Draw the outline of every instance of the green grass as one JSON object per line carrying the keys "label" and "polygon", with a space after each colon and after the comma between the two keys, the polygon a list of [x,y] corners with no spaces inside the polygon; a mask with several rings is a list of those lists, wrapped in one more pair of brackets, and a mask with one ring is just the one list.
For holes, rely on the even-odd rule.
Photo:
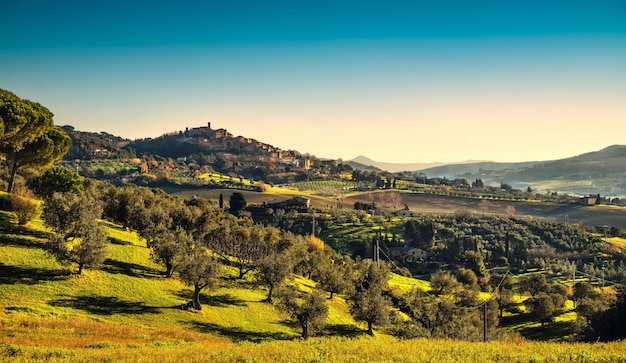
{"label": "green grass", "polygon": [[430,283],[427,281],[407,277],[392,273],[389,283],[390,287],[394,287],[397,288],[403,292],[407,292],[415,288],[419,288],[425,291],[431,291]]}
{"label": "green grass", "polygon": [[[363,333],[365,327],[351,319],[346,301],[340,295],[328,300],[329,313],[323,337],[304,342],[298,340],[299,330],[271,305],[263,302],[267,292],[250,281],[235,279],[235,269],[226,268],[219,287],[202,294],[203,310],[198,312],[179,310],[180,306],[190,298],[192,290],[174,278],[162,278],[163,268],[152,260],[143,240],[134,232],[106,223],[112,242],[108,247],[109,257],[100,270],[87,270],[81,275],[74,274],[76,266],[61,266],[43,250],[47,233],[40,220],[35,220],[27,227],[18,226],[12,213],[0,212],[0,349],[0,360],[23,361],[56,361],[79,362],[87,361],[182,362],[201,360],[219,362],[244,361],[266,362],[317,361],[418,361],[449,362],[478,360],[511,362],[520,361],[613,361],[626,359],[626,343],[585,345],[567,344],[553,345],[515,340],[510,342],[474,343],[439,340],[421,340],[401,341],[386,335],[384,329],[376,329],[376,337],[372,338]],[[428,282],[393,274],[390,281],[392,287],[407,291],[416,286],[428,290]],[[526,333],[540,338],[548,333],[527,320],[518,318],[518,323],[509,319],[511,328],[527,329]],[[576,315],[567,310],[552,325],[558,329],[565,329]],[[316,285],[313,281],[297,276],[292,280],[304,290],[310,290]]]}
{"label": "green grass", "polygon": [[621,249],[626,249],[626,239],[619,237],[609,237],[611,238],[607,238],[608,243],[617,247]]}
{"label": "green grass", "polygon": [[[12,213],[0,212],[0,224],[2,229],[0,254],[0,306],[7,314],[24,313],[40,316],[54,316],[63,318],[94,319],[116,325],[137,325],[152,329],[175,328],[238,340],[258,341],[297,338],[299,333],[273,305],[263,302],[267,293],[265,288],[257,287],[253,281],[236,279],[234,269],[225,266],[223,278],[218,288],[204,292],[201,298],[205,308],[198,313],[178,309],[191,298],[192,290],[174,278],[162,277],[163,268],[153,260],[145,243],[136,233],[106,222],[111,241],[108,247],[108,257],[99,270],[85,270],[82,275],[75,274],[76,266],[62,266],[44,251],[46,232],[39,221],[34,222],[30,229],[17,226]],[[352,329],[358,330],[348,312],[342,297],[335,297],[330,304],[329,326],[342,326],[352,324]],[[294,281],[304,288],[315,286],[312,281],[299,277]]]}

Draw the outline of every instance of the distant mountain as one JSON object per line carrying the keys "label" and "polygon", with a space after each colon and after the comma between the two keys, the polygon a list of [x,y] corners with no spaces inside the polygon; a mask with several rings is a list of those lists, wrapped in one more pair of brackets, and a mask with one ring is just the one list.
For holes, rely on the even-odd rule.
{"label": "distant mountain", "polygon": [[496,170],[484,170],[469,177],[480,177],[486,182],[498,183],[505,182],[517,188],[524,188],[530,185],[535,191],[543,192],[548,190],[577,195],[599,194],[603,196],[626,197],[626,145],[613,145],[601,150],[587,153],[568,158],[550,161],[537,162],[530,166],[516,169]]}
{"label": "distant mountain", "polygon": [[[357,169],[365,171],[370,171],[379,172],[384,171],[379,168],[368,163],[364,163],[360,162],[355,159],[348,161],[344,161],[344,163],[350,165],[353,169]],[[371,160],[364,157],[359,157],[367,160]]]}
{"label": "distant mountain", "polygon": [[488,162],[471,162],[460,164],[449,164],[425,169],[417,170],[417,171],[425,174],[430,177],[445,177],[449,179],[453,179],[462,177],[466,177],[469,175],[480,175],[484,171],[514,170],[531,167],[539,162],[524,162],[506,163],[492,162],[486,161]]}
{"label": "distant mountain", "polygon": [[441,162],[421,163],[400,163],[378,162],[361,155],[351,160],[353,162],[369,166],[375,167],[379,169],[391,172],[411,171],[439,166],[446,164]]}
{"label": "distant mountain", "polygon": [[470,181],[481,178],[487,185],[498,186],[503,182],[521,190],[530,187],[537,193],[554,192],[581,195],[599,194],[602,196],[626,198],[626,145],[612,145],[601,150],[587,153],[568,158],[548,161],[536,161],[509,163],[502,163],[487,161],[471,161],[451,164],[439,163],[422,163],[402,164],[377,162],[363,156],[359,156],[351,161],[367,165],[372,165],[391,172],[409,171],[423,173],[429,177],[445,177],[449,179],[464,178]]}

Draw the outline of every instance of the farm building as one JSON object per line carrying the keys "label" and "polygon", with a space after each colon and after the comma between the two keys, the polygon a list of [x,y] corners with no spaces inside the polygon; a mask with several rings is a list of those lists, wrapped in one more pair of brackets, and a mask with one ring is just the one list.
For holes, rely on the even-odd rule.
{"label": "farm building", "polygon": [[429,257],[429,253],[427,251],[417,248],[392,247],[390,249],[392,259],[405,262],[413,262],[422,261]]}
{"label": "farm building", "polygon": [[597,203],[597,199],[599,199],[595,196],[584,196],[586,197],[582,197],[579,199],[579,203],[583,205],[594,205]]}

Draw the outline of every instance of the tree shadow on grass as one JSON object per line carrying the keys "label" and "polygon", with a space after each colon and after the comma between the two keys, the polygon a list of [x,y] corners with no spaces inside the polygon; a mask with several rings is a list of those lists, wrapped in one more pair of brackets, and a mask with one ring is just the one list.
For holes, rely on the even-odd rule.
{"label": "tree shadow on grass", "polygon": [[519,314],[511,315],[503,317],[500,323],[500,327],[509,328],[513,328],[520,325],[532,323],[532,319],[530,315],[530,314],[521,313]]}
{"label": "tree shadow on grass", "polygon": [[17,234],[0,234],[0,245],[5,245],[10,246],[30,248],[37,248],[41,249],[45,247],[44,241],[38,240],[35,238]]}
{"label": "tree shadow on grass", "polygon": [[131,315],[152,314],[160,314],[159,309],[178,308],[180,306],[160,307],[148,306],[141,302],[126,301],[114,296],[79,296],[51,301],[47,304],[57,307],[67,307],[82,310],[95,315],[104,315],[127,314]]}
{"label": "tree shadow on grass", "polygon": [[15,235],[21,235],[30,237],[41,238],[48,238],[49,232],[39,230],[35,230],[22,225],[19,225],[16,218],[10,214],[6,213],[0,213],[0,234]]}
{"label": "tree shadow on grass", "polygon": [[5,265],[0,262],[0,284],[11,284],[9,285],[17,284],[34,285],[41,282],[50,281],[58,281],[67,279],[72,275],[71,272],[64,270],[53,270]]}
{"label": "tree shadow on grass", "polygon": [[[213,294],[209,295],[201,294],[200,297],[200,301],[202,305],[214,307],[239,306],[247,306],[247,302],[244,300],[238,298],[228,293],[223,294]],[[193,295],[193,291],[190,289],[183,289],[175,294],[180,298],[186,300],[190,300]]]}
{"label": "tree shadow on grass", "polygon": [[126,275],[132,277],[153,277],[157,276],[162,275],[162,272],[156,269],[149,267],[133,263],[122,262],[115,260],[109,258],[104,261],[101,270],[113,274],[121,274]]}
{"label": "tree shadow on grass", "polygon": [[211,334],[217,334],[231,339],[235,341],[244,341],[259,342],[277,340],[293,340],[295,336],[280,332],[262,332],[245,330],[239,327],[227,327],[205,322],[193,321],[191,322],[182,322],[183,324],[187,324],[190,328],[202,333]]}
{"label": "tree shadow on grass", "polygon": [[334,324],[332,325],[327,325],[323,332],[323,335],[332,336],[352,337],[356,337],[361,336],[366,334],[365,330],[360,329],[354,325],[350,324]]}
{"label": "tree shadow on grass", "polygon": [[117,239],[119,238],[109,237],[108,239],[110,243],[118,245],[127,246],[132,245],[132,243],[128,241]]}
{"label": "tree shadow on grass", "polygon": [[548,323],[543,327],[539,326],[525,327],[518,330],[518,331],[524,338],[532,340],[546,341],[563,340],[573,333],[573,323],[569,321],[561,321]]}
{"label": "tree shadow on grass", "polygon": [[44,248],[44,241],[51,235],[47,232],[31,229],[17,224],[17,219],[6,213],[0,213],[0,245],[9,245],[30,248]]}

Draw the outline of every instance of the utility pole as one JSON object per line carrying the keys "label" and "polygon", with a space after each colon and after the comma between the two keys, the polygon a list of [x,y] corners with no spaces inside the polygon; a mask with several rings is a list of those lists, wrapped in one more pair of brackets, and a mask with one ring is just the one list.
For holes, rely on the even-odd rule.
{"label": "utility pole", "polygon": [[605,264],[603,261],[602,266],[602,284],[601,291],[604,292],[605,280]]}
{"label": "utility pole", "polygon": [[380,249],[379,245],[380,239],[380,230],[377,235],[375,233],[375,246],[373,242],[373,250],[374,248],[373,255],[374,260],[377,264],[377,267],[381,268],[380,267],[380,260],[379,262],[380,256]]}
{"label": "utility pole", "polygon": [[483,304],[483,318],[484,322],[483,333],[483,341],[486,342],[487,340],[487,303],[486,300]]}
{"label": "utility pole", "polygon": [[311,211],[312,221],[312,231],[311,233],[314,238],[315,236],[315,214],[314,210]]}

